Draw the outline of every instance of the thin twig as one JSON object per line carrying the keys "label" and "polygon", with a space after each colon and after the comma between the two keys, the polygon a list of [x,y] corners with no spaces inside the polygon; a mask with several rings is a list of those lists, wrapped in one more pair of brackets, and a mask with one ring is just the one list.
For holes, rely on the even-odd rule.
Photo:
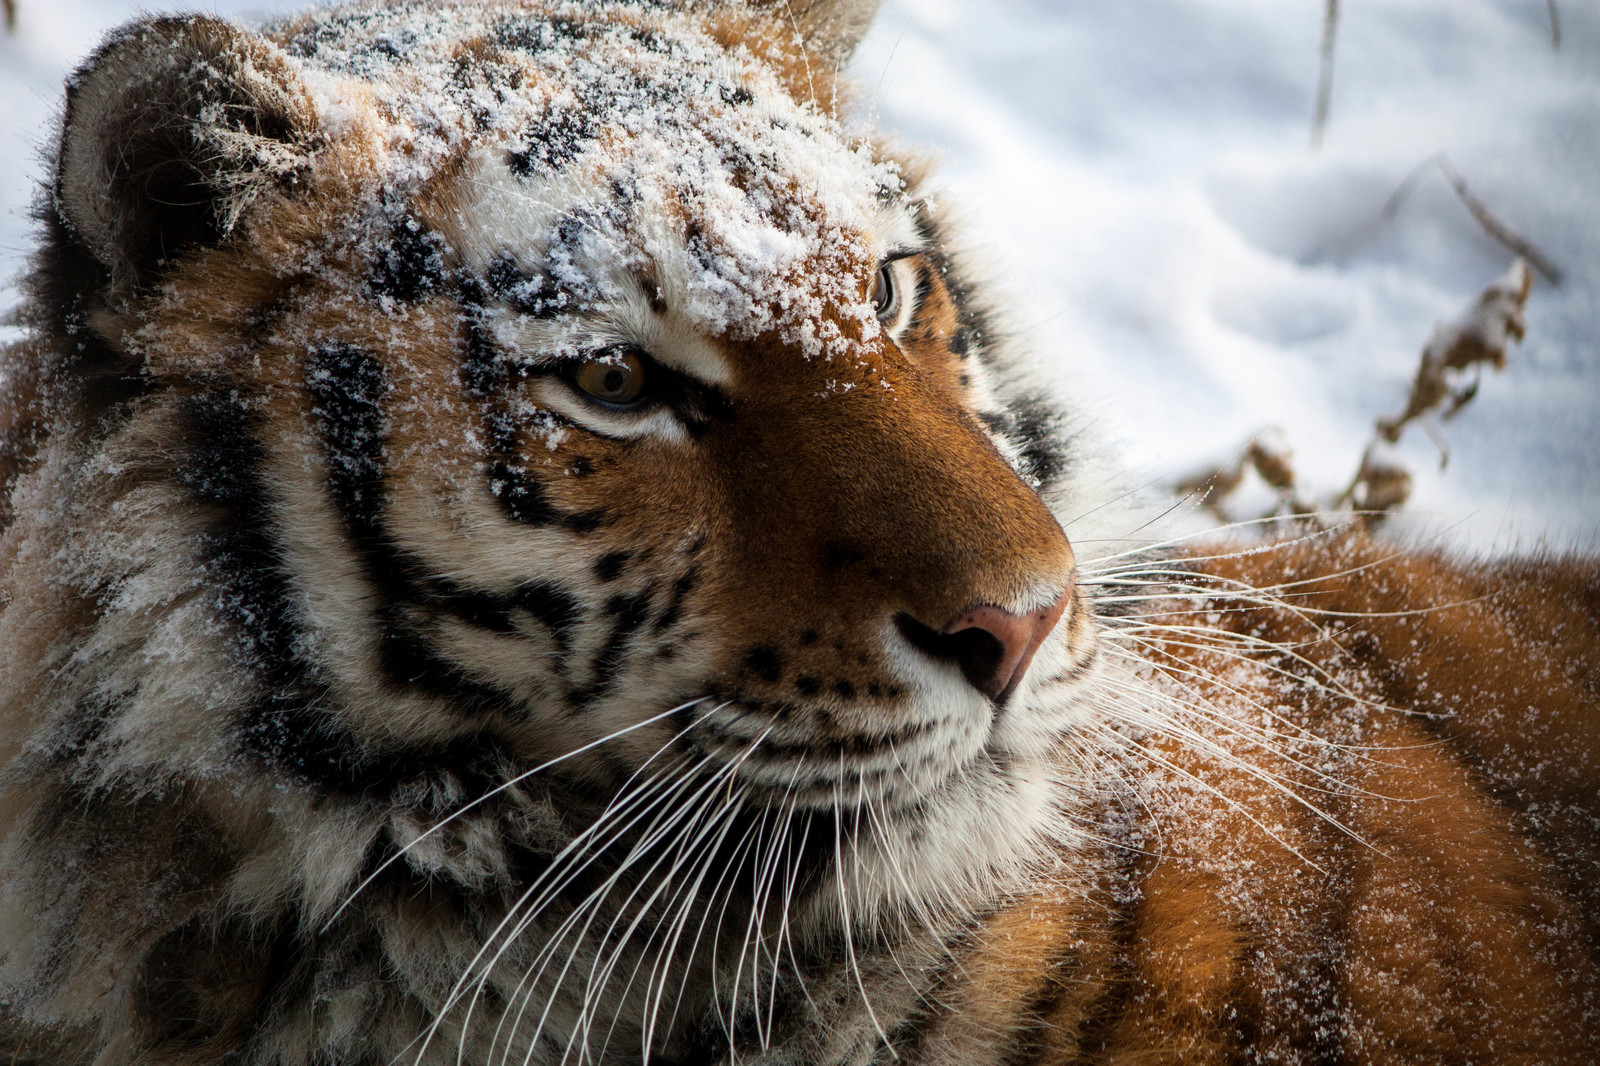
{"label": "thin twig", "polygon": [[1561,22],[1556,0],[1547,0],[1547,9],[1549,18],[1551,33],[1552,51],[1559,51],[1561,46]]}
{"label": "thin twig", "polygon": [[1380,217],[1391,220],[1426,174],[1430,164],[1436,166],[1485,233],[1518,255],[1523,257],[1553,285],[1559,286],[1563,275],[1561,270],[1530,241],[1498,218],[1471,189],[1445,153],[1440,152],[1426,157],[1407,174],[1383,207]]}
{"label": "thin twig", "polygon": [[1423,159],[1410,170],[1385,203],[1379,215],[1386,222],[1392,220],[1431,167],[1436,165],[1442,153],[1433,153]]}
{"label": "thin twig", "polygon": [[15,30],[16,22],[16,11],[15,0],[3,0],[4,20],[7,31],[10,32]]}
{"label": "thin twig", "polygon": [[1438,157],[1438,166],[1461,200],[1487,234],[1515,253],[1524,257],[1554,285],[1560,286],[1562,272],[1529,241],[1495,216],[1483,201],[1476,196],[1453,166],[1447,156],[1441,153]]}
{"label": "thin twig", "polygon": [[1339,12],[1339,0],[1326,0],[1326,6],[1322,42],[1318,89],[1312,127],[1311,142],[1313,149],[1320,149],[1329,117]]}

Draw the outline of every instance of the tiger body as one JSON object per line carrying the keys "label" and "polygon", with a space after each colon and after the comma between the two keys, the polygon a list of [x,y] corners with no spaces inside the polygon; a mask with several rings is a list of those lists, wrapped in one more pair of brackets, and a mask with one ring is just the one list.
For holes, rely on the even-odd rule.
{"label": "tiger body", "polygon": [[[841,124],[837,70],[872,13],[857,4],[526,2],[331,8],[256,33],[203,17],[146,20],[113,36],[72,81],[21,341],[7,353],[0,686],[6,748],[3,964],[8,1042],[37,1062],[626,1062],[1589,1061],[1594,1031],[1596,583],[1592,563],[1470,569],[1349,539],[1262,555],[1077,559],[1067,539],[1114,542],[1138,523],[1108,500],[1108,478],[1039,393],[950,246],[917,164]],[[1481,601],[1504,579],[1544,617]],[[1506,658],[1541,663],[1537,683],[1504,676]]]}

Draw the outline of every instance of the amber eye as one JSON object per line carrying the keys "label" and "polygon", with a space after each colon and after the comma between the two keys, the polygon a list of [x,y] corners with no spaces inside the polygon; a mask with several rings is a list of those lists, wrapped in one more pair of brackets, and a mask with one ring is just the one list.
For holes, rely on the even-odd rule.
{"label": "amber eye", "polygon": [[892,322],[897,315],[899,306],[899,297],[893,274],[893,263],[885,263],[879,269],[874,281],[871,297],[877,317],[884,322]]}
{"label": "amber eye", "polygon": [[638,402],[644,393],[648,375],[645,357],[636,349],[624,346],[616,346],[597,353],[579,364],[572,378],[574,385],[591,397],[606,404],[620,406],[630,406]]}

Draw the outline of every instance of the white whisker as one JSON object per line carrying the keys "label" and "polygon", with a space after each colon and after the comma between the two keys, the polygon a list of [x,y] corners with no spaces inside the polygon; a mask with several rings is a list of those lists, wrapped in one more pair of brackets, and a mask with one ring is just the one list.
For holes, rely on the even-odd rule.
{"label": "white whisker", "polygon": [[367,877],[361,881],[323,924],[320,931],[325,933],[355,898],[384,871],[422,841],[495,796],[542,772],[617,739],[689,709],[704,701],[707,697],[701,697],[615,731],[518,774],[455,811],[406,844],[382,863]]}

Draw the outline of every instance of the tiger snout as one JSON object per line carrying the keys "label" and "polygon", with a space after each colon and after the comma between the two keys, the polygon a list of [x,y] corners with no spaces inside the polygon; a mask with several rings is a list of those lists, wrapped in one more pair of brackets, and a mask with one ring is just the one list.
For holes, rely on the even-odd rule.
{"label": "tiger snout", "polygon": [[902,635],[915,646],[938,659],[951,661],[958,665],[969,684],[1002,708],[1024,677],[1042,643],[1055,628],[1070,605],[1071,585],[1050,603],[1038,609],[1018,614],[992,604],[982,604],[962,614],[936,634],[907,614],[897,619]]}

